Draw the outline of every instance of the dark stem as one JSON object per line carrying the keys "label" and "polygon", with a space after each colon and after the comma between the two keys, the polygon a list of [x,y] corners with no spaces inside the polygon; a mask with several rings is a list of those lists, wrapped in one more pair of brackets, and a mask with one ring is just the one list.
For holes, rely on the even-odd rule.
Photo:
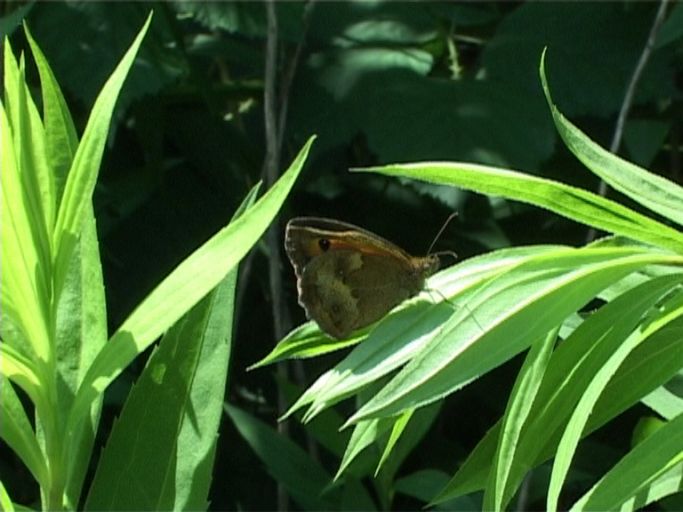
{"label": "dark stem", "polygon": [[[266,154],[264,164],[264,173],[266,182],[269,188],[278,179],[280,141],[278,139],[276,102],[277,50],[278,28],[274,0],[266,0],[267,28],[264,95],[264,111]],[[280,231],[277,217],[267,231],[267,242],[269,257],[269,282],[275,339],[280,340],[286,331],[285,318],[285,307],[282,291],[282,257],[280,249],[279,237]],[[288,510],[288,496],[283,485],[278,482],[277,491],[277,509],[283,511]],[[278,389],[278,415],[282,414],[286,405],[286,399],[282,391]],[[280,378],[286,381],[288,372],[287,364],[283,362],[278,364],[277,371]],[[289,425],[287,421],[278,423],[278,432],[288,438],[289,432]]]}

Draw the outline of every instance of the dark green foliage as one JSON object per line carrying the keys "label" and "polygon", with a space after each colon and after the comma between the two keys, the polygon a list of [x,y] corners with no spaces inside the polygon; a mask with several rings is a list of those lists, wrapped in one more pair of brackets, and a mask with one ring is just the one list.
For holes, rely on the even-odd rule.
{"label": "dark green foliage", "polygon": [[[282,212],[281,222],[294,215],[321,215],[360,224],[419,255],[425,251],[444,219],[453,211],[460,213],[434,248],[455,250],[461,259],[510,245],[551,243],[576,246],[584,243],[587,227],[529,205],[430,184],[365,173],[347,173],[347,168],[429,160],[458,160],[511,168],[595,191],[598,182],[560,143],[538,76],[540,53],[547,46],[547,76],[556,106],[594,140],[608,147],[628,82],[647,38],[658,4],[623,2],[379,2],[278,2],[278,77],[282,85],[300,45],[301,52],[289,91],[281,168],[285,168],[312,133],[319,135],[306,166]],[[94,198],[107,302],[110,335],[162,277],[228,221],[244,196],[261,177],[264,154],[263,94],[266,26],[265,7],[261,2],[177,2],[42,2],[25,9],[26,21],[61,85],[81,135],[93,100],[152,8],[155,17],[118,102]],[[418,447],[372,479],[381,452],[354,461],[339,486],[314,497],[292,489],[296,507],[420,508],[439,491],[503,413],[521,360],[519,356],[443,401],[439,414],[420,430]],[[276,509],[275,478],[288,471],[286,463],[269,473],[240,437],[275,425],[278,387],[271,369],[243,370],[269,353],[275,343],[267,272],[269,255],[261,245],[242,269],[237,287],[231,369],[226,398],[242,410],[231,408],[216,448],[211,509]],[[683,112],[683,5],[674,4],[637,90],[620,154],[681,184],[680,153]],[[646,409],[638,404],[588,438],[614,463],[630,447],[631,433]],[[565,498],[570,505],[606,470],[590,464],[591,455],[581,452]],[[343,419],[319,434],[292,421],[293,446],[270,436],[266,447],[299,457],[308,437],[334,436]],[[305,319],[297,304],[293,271],[282,267],[285,295],[295,327]],[[305,387],[342,357],[334,354],[305,362]],[[2,448],[0,475],[18,501],[34,488],[4,477],[14,471]],[[313,467],[335,474],[342,454],[323,446]],[[121,400],[113,394],[104,403],[103,417],[119,414]],[[443,506],[481,507],[477,494]],[[543,509],[545,497],[531,493],[528,508]],[[21,33],[8,29],[15,50],[26,44]],[[345,418],[355,411],[354,404],[340,403]],[[320,492],[327,478],[321,470],[314,488]],[[546,467],[535,470],[545,491]],[[12,21],[17,11],[5,10],[3,19]],[[610,196],[631,207],[631,202],[613,192]],[[37,75],[29,65],[29,80]],[[296,473],[286,486],[296,485]]]}

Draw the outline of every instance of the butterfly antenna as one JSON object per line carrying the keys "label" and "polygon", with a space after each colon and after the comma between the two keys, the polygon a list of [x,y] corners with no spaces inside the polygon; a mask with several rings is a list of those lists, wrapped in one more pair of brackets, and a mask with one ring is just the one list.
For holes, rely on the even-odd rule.
{"label": "butterfly antenna", "polygon": [[[430,254],[432,249],[437,241],[444,231],[452,219],[458,215],[457,211],[451,214],[446,220],[441,227],[430,245],[428,250],[426,254]],[[450,251],[442,251],[441,254],[453,254],[457,259],[457,255],[454,252]]]}

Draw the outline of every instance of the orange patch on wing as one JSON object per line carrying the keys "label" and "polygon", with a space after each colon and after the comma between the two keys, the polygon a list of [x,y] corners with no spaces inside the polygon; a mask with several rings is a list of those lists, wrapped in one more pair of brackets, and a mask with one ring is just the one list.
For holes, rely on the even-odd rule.
{"label": "orange patch on wing", "polygon": [[390,251],[383,247],[378,245],[369,244],[364,240],[355,240],[350,237],[348,239],[344,238],[327,238],[329,245],[327,252],[320,247],[320,241],[323,237],[310,239],[304,246],[305,254],[309,257],[314,257],[330,251],[348,250],[358,252],[364,254],[368,254],[384,256],[393,256]]}
{"label": "orange patch on wing", "polygon": [[337,250],[351,250],[366,254],[387,255],[387,250],[381,247],[358,241],[342,239],[330,239],[330,249]]}

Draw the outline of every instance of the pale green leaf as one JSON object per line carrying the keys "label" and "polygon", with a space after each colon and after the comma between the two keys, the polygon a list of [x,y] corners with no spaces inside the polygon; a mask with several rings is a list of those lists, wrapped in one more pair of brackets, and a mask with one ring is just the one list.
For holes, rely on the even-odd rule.
{"label": "pale green leaf", "polygon": [[469,313],[453,316],[417,355],[371,400],[362,407],[348,422],[395,414],[408,408],[426,404],[457,390],[478,376],[501,364],[528,346],[530,341],[544,335],[607,286],[628,274],[650,264],[681,264],[680,257],[634,248],[585,248],[560,250],[555,254],[544,254],[516,266],[478,290],[467,302]]}
{"label": "pale green leaf", "polygon": [[[506,499],[510,498],[528,470],[552,455],[568,418],[596,371],[638,323],[643,314],[666,291],[677,286],[678,281],[663,277],[634,289],[604,306],[596,313],[588,317],[559,347],[552,356],[532,411],[517,449],[517,461],[510,478]],[[683,365],[683,352],[680,345],[683,322],[676,321],[656,332],[634,350],[604,391],[584,431],[585,436],[638,401],[642,396],[669,379]],[[485,436],[435,501],[441,501],[484,488],[500,430],[500,421]]]}
{"label": "pale green leaf", "polygon": [[78,139],[72,119],[60,88],[48,63],[42,51],[33,38],[26,24],[24,24],[24,30],[32,51],[40,77],[43,103],[45,134],[45,148],[49,165],[54,175],[55,186],[56,204],[60,202],[66,178],[67,173],[71,165],[78,146]]}
{"label": "pale green leaf", "polygon": [[[0,155],[0,186],[2,197],[0,204],[0,247],[3,270],[0,274],[2,289],[1,297],[3,314],[11,317],[14,324],[22,331],[23,337],[30,345],[20,349],[26,353],[33,353],[40,360],[47,361],[51,359],[48,322],[49,316],[49,302],[44,280],[44,274],[35,270],[45,266],[41,264],[40,241],[34,239],[33,220],[25,194],[20,159],[15,150],[17,140],[4,107],[0,104],[0,137],[3,150]],[[5,55],[11,55],[10,46],[5,44]],[[10,86],[6,75],[6,87]],[[8,69],[7,58],[4,69]],[[20,87],[12,82],[12,87]]]}
{"label": "pale green leaf", "polygon": [[0,375],[0,418],[0,437],[23,462],[40,485],[46,485],[48,481],[48,471],[46,463],[30,422],[22,404],[11,383],[7,378]]}
{"label": "pale green leaf", "polygon": [[608,184],[640,204],[678,224],[683,226],[683,187],[672,181],[648,171],[619,157],[596,144],[560,113],[552,100],[545,73],[545,50],[541,59],[540,75],[545,95],[558,132],[569,149],[584,165]]}
{"label": "pale green leaf", "polygon": [[[683,294],[678,294],[678,301],[675,297],[664,306],[659,314],[655,314],[653,318],[647,319],[614,349],[608,359],[604,361],[591,380],[585,388],[569,419],[557,449],[557,453],[553,467],[547,499],[547,510],[556,510],[561,489],[567,474],[577,446],[589,417],[600,395],[613,375],[632,350],[652,333],[673,320],[683,316]],[[661,283],[668,285],[683,281],[683,276],[678,276],[677,280],[671,279],[667,277],[653,280],[650,285],[654,286]],[[683,442],[679,447],[683,454]]]}
{"label": "pale green leaf", "polygon": [[643,398],[642,402],[664,418],[670,420],[677,416],[683,414],[683,398],[673,393],[664,386],[661,386]]}
{"label": "pale green leaf", "polygon": [[663,497],[683,490],[683,415],[679,415],[636,446],[607,473],[601,479],[593,488],[574,504],[571,510],[641,510],[653,502]]}
{"label": "pale green leaf", "polygon": [[333,480],[339,479],[349,466],[358,456],[362,451],[378,442],[379,438],[384,435],[387,430],[392,427],[393,421],[390,419],[375,419],[361,422],[355,425],[338,470]]}
{"label": "pale green leaf", "polygon": [[366,172],[374,172],[391,176],[401,176],[434,183],[459,187],[485,194],[495,195],[535,205],[552,211],[568,218],[610,233],[621,235],[646,243],[670,249],[683,254],[683,235],[676,230],[625,207],[620,204],[587,191],[554,181],[506,169],[467,163],[435,162],[421,162],[423,163],[399,164],[364,168],[355,170]]}
{"label": "pale green leaf", "polygon": [[2,481],[0,481],[0,508],[5,512],[13,512],[16,510],[12,501]]}
{"label": "pale green leaf", "polygon": [[128,50],[101,90],[92,109],[81,141],[75,155],[66,180],[53,234],[54,262],[54,287],[56,296],[60,295],[68,265],[77,240],[80,234],[84,211],[90,206],[106,141],[112,114],[119,93],[152,19],[151,13]]}
{"label": "pale green leaf", "polygon": [[265,195],[243,215],[221,230],[185,260],[151,292],[124,322],[97,356],[80,387],[69,417],[68,430],[73,429],[77,425],[89,404],[103,392],[109,384],[126,366],[222,280],[226,274],[236,266],[266,230],[289,192],[302,168],[313,140],[312,137],[302,149],[289,168]]}
{"label": "pale green leaf", "polygon": [[374,331],[343,360],[317,380],[290,409],[287,414],[311,403],[306,419],[314,417],[318,412],[387,374],[409,361],[440,329],[443,322],[455,313],[469,313],[468,294],[494,276],[505,272],[531,254],[540,254],[556,250],[556,246],[537,246],[506,249],[490,253],[464,261],[439,273],[428,280],[423,296],[399,306],[379,323]]}
{"label": "pale green leaf", "polygon": [[546,336],[533,343],[515,382],[502,422],[502,434],[499,438],[497,452],[489,476],[489,480],[484,496],[484,508],[494,510],[504,510],[504,495],[510,471],[515,459],[515,454],[521,431],[527,420],[540,386],[557,337],[557,328],[550,331]]}

